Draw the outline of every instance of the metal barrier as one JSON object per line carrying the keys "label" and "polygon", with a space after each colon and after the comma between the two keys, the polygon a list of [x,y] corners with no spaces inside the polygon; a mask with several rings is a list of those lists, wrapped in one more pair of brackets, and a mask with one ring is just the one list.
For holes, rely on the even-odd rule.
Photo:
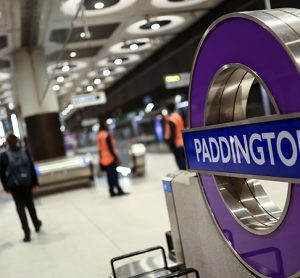
{"label": "metal barrier", "polygon": [[88,155],[80,155],[82,156],[67,157],[55,159],[39,162],[35,164],[35,168],[37,173],[40,186],[40,190],[36,194],[41,194],[64,190],[68,188],[72,188],[82,186],[91,186],[93,179],[93,168],[91,160]]}
{"label": "metal barrier", "polygon": [[[138,277],[149,277],[149,275],[157,275],[154,277],[165,277],[161,275],[166,275],[171,273],[168,267],[165,251],[162,246],[156,246],[150,248],[130,253],[120,256],[111,259],[112,278],[131,277],[136,277],[138,274]],[[139,256],[148,253],[152,253],[156,251],[161,251],[161,255],[163,260],[163,267],[156,264],[154,260],[139,261],[135,261],[118,268],[115,268],[115,262],[123,260],[133,257]],[[138,270],[140,273],[136,273]]]}
{"label": "metal barrier", "polygon": [[[130,253],[120,256],[111,259],[112,276],[109,277],[114,278],[172,278],[181,277],[185,276],[189,274],[195,274],[192,276],[188,276],[191,277],[200,278],[198,271],[196,269],[192,268],[178,269],[182,265],[171,266],[173,267],[168,266],[167,260],[164,248],[160,246],[156,246],[150,248]],[[144,260],[134,261],[124,265],[118,268],[115,267],[115,262],[124,260],[145,254],[154,252],[156,251],[161,251],[161,255],[163,260],[163,266],[157,265],[154,260]],[[140,271],[140,273],[136,273],[136,271]]]}

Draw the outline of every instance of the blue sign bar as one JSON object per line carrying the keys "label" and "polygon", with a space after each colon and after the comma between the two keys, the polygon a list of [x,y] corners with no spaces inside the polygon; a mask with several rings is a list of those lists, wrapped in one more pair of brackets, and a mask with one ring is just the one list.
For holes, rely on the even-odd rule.
{"label": "blue sign bar", "polygon": [[289,118],[282,116],[272,120],[253,123],[243,123],[228,125],[220,127],[219,126],[188,130],[183,133],[184,142],[187,160],[187,165],[189,170],[224,175],[229,174],[232,176],[254,176],[264,178],[270,177],[274,179],[296,182],[300,182],[300,118],[298,113],[297,117]]}
{"label": "blue sign bar", "polygon": [[163,187],[165,192],[172,192],[171,182],[165,181],[163,181]]}

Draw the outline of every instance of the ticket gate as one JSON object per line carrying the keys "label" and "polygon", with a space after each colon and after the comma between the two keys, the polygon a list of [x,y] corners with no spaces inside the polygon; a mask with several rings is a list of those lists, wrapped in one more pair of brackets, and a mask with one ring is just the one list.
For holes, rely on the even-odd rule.
{"label": "ticket gate", "polygon": [[[168,211],[174,249],[177,260],[184,263],[185,267],[193,268],[199,271],[200,277],[227,278],[246,278],[257,277],[246,269],[242,263],[237,258],[227,245],[226,241],[222,236],[214,222],[213,217],[206,203],[206,201],[201,191],[199,181],[195,174],[185,171],[179,171],[168,175],[164,178],[163,183]],[[231,234],[228,230],[228,238]]]}

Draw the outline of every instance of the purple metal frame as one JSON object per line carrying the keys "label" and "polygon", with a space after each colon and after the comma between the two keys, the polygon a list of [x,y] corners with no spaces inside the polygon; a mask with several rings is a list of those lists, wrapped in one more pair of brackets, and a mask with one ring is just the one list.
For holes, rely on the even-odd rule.
{"label": "purple metal frame", "polygon": [[[192,128],[204,126],[205,122],[205,107],[207,95],[212,78],[221,67],[227,64],[237,63],[242,64],[252,69],[265,83],[272,94],[281,114],[300,112],[300,78],[298,70],[284,47],[272,33],[257,23],[248,19],[236,17],[232,17],[219,22],[207,34],[196,56],[190,90],[190,124]],[[267,235],[257,235],[246,230],[234,219],[224,203],[216,185],[214,178],[210,175],[201,175],[200,177],[208,203],[219,227],[225,237],[230,233],[228,240],[239,258],[251,269],[257,273],[270,277],[287,277],[294,275],[300,271],[300,223],[299,219],[300,209],[300,184],[292,184],[291,199],[287,214],[279,227],[273,232]]]}

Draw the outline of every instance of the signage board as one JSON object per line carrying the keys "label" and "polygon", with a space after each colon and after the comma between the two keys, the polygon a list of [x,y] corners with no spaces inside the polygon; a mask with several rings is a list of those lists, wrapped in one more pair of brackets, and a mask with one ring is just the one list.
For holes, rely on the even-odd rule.
{"label": "signage board", "polygon": [[187,159],[188,169],[201,172],[234,176],[252,177],[254,176],[262,178],[267,177],[272,179],[295,182],[300,181],[300,114],[295,117],[291,117],[281,116],[272,121],[263,121],[260,117],[259,122],[235,124],[220,127],[216,126],[212,128],[208,126],[204,129],[194,129],[186,131],[183,135]]}
{"label": "signage board", "polygon": [[79,108],[89,106],[105,104],[107,101],[105,92],[98,92],[96,93],[77,95],[71,98],[71,103],[73,104],[74,108]]}
{"label": "signage board", "polygon": [[165,87],[168,89],[178,88],[185,87],[189,86],[190,80],[190,73],[180,73],[176,74],[168,75],[164,76]]}
{"label": "signage board", "polygon": [[[214,22],[202,38],[194,62],[190,87],[189,104],[189,124],[192,130],[184,132],[184,137],[188,168],[199,172],[199,183],[213,219],[228,246],[245,266],[258,277],[300,277],[300,261],[296,259],[300,251],[300,228],[299,223],[300,199],[300,162],[299,158],[300,146],[299,134],[300,130],[300,65],[297,51],[300,46],[299,36],[300,28],[299,10],[293,9],[271,10],[237,13],[226,15]],[[273,116],[252,118],[244,121],[238,120],[248,118],[247,109],[251,107],[251,98],[256,81],[264,87],[277,114]],[[276,197],[280,197],[281,205],[278,205]],[[229,276],[225,267],[223,276]],[[204,125],[209,122],[216,125]]]}

